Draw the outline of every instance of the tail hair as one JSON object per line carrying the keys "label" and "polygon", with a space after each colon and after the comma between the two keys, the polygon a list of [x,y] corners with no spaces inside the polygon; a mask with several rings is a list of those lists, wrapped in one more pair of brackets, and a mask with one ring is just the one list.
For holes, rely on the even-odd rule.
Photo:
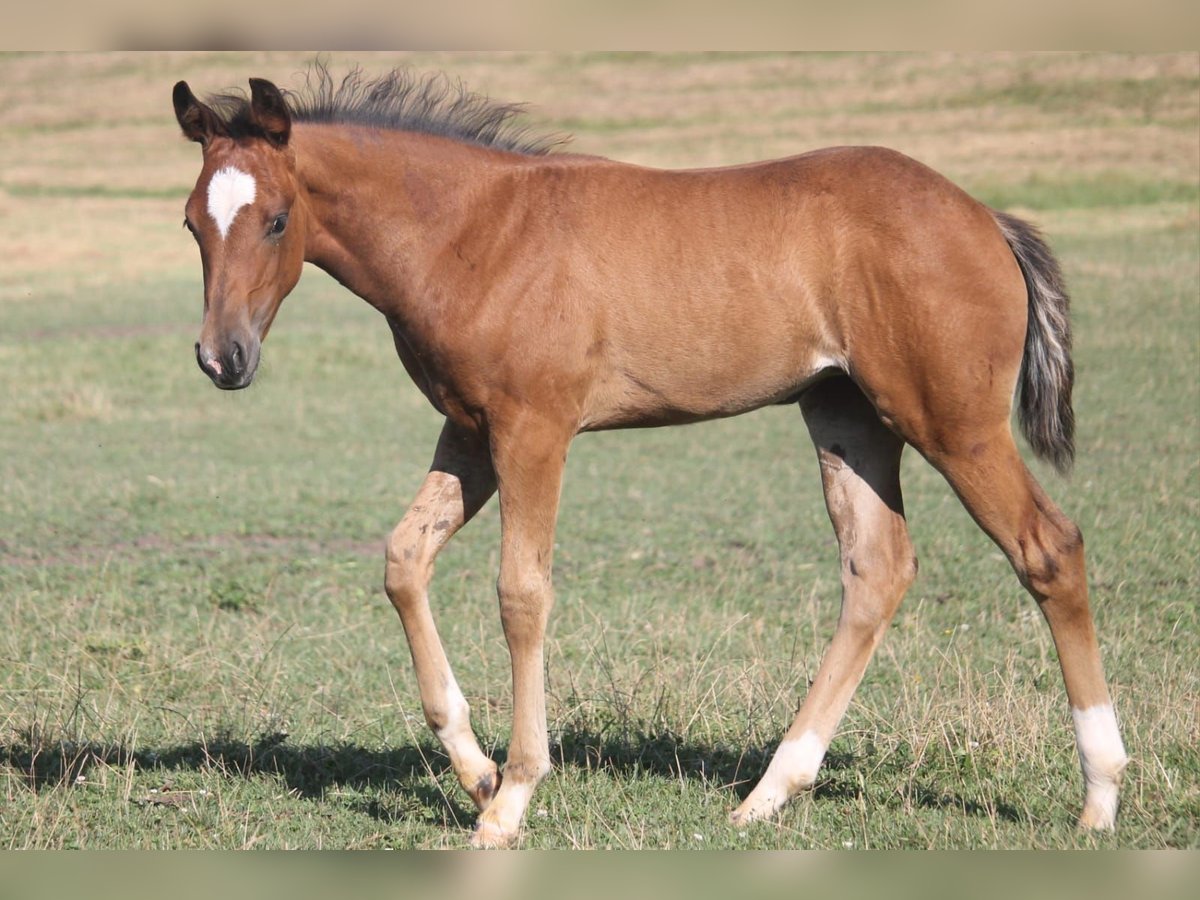
{"label": "tail hair", "polygon": [[1026,283],[1028,296],[1028,322],[1019,381],[1018,416],[1022,430],[1035,453],[1053,464],[1060,473],[1068,473],[1074,461],[1074,415],[1072,404],[1074,369],[1071,354],[1072,340],[1069,313],[1069,299],[1059,264],[1036,227],[1014,216],[993,210],[993,215],[1018,262]]}

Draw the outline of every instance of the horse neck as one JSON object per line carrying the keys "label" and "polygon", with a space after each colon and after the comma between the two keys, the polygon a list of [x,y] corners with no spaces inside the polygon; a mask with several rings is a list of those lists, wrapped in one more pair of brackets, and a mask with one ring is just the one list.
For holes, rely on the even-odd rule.
{"label": "horse neck", "polygon": [[365,129],[324,125],[298,125],[294,130],[297,172],[311,214],[305,257],[399,324],[413,319],[414,306],[421,303],[435,259],[468,227],[480,199],[518,158],[447,139],[407,132],[378,132]]}

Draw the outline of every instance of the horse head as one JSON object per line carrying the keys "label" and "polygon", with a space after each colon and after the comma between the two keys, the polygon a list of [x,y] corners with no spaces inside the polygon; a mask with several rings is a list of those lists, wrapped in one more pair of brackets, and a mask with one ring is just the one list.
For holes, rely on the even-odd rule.
{"label": "horse head", "polygon": [[186,137],[202,145],[203,168],[185,206],[185,225],[199,244],[204,278],[204,319],[196,348],[197,363],[219,389],[231,390],[246,388],[252,381],[259,362],[261,346],[283,299],[297,284],[303,267],[306,208],[296,175],[295,155],[289,144],[291,117],[282,93],[273,83],[260,79],[250,79],[251,99],[225,98],[232,114],[224,115],[197,99],[184,81],[177,82],[172,93],[176,117]]}

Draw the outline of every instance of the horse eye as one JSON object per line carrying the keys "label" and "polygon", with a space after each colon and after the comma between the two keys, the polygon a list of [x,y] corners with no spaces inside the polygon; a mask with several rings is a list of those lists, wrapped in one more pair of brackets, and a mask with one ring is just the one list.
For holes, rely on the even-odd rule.
{"label": "horse eye", "polygon": [[286,227],[289,216],[285,213],[277,216],[273,221],[269,231],[269,236],[277,236],[282,234]]}
{"label": "horse eye", "polygon": [[183,227],[187,229],[193,237],[198,239],[198,235],[195,228],[190,221],[186,217],[183,221]]}

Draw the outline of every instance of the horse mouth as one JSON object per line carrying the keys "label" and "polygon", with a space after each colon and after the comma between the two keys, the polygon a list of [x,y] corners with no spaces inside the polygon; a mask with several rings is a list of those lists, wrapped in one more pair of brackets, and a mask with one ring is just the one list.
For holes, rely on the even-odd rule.
{"label": "horse mouth", "polygon": [[240,371],[230,371],[214,360],[213,371],[205,370],[214,386],[224,391],[237,391],[245,389],[253,383],[256,372],[256,365]]}
{"label": "horse mouth", "polygon": [[254,380],[252,375],[236,382],[228,382],[218,379],[212,379],[214,386],[225,391],[237,391],[242,390],[250,386]]}

